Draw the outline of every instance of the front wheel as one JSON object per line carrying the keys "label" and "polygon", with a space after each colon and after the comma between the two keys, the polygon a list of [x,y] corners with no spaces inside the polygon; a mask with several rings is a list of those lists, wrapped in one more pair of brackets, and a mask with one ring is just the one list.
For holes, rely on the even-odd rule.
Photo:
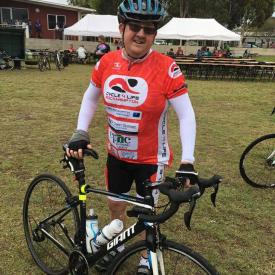
{"label": "front wheel", "polygon": [[239,165],[240,173],[243,179],[249,184],[254,187],[261,188],[270,188],[275,187],[275,134],[269,134],[258,138],[251,143],[247,147],[244,151],[241,156]]}
{"label": "front wheel", "polygon": [[46,274],[55,275],[59,275],[68,274],[68,261],[70,253],[74,248],[74,239],[80,224],[77,208],[73,208],[68,205],[66,200],[72,196],[68,188],[62,180],[52,175],[47,174],[43,174],[38,176],[32,181],[27,190],[24,201],[23,210],[23,223],[25,236],[29,250],[35,262]]}
{"label": "front wheel", "polygon": [[[160,255],[158,265],[159,270],[159,274],[171,275],[188,274],[194,274],[199,275],[206,274],[217,275],[218,273],[213,266],[212,266],[201,256],[187,247],[172,241],[163,240],[158,253]],[[146,241],[140,241],[135,243],[127,248],[122,252],[117,255],[112,264],[109,268],[106,274],[117,275],[131,275],[136,274],[138,265],[140,261],[141,253],[147,250]]]}

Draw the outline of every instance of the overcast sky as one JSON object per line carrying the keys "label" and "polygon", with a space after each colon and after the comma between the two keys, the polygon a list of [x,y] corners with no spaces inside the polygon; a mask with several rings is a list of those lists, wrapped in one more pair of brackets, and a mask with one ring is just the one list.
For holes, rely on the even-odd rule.
{"label": "overcast sky", "polygon": [[45,1],[55,3],[63,4],[67,4],[67,0],[43,0]]}

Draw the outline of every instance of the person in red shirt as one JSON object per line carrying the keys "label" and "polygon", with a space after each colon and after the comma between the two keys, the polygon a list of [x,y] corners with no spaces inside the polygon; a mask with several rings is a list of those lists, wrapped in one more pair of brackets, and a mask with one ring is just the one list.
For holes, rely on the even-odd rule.
{"label": "person in red shirt", "polygon": [[[149,178],[152,182],[163,180],[164,175],[164,168],[172,163],[173,157],[171,149],[168,143],[167,115],[169,106],[174,109],[179,119],[179,129],[182,148],[181,162],[177,174],[189,175],[190,180],[187,184],[192,183],[197,174],[193,167],[196,129],[195,115],[189,98],[187,85],[180,69],[172,58],[155,51],[151,48],[157,33],[157,28],[164,15],[164,9],[158,0],[141,1],[137,0],[124,0],[118,7],[119,30],[121,34],[124,47],[120,50],[107,53],[97,63],[91,75],[91,80],[89,86],[84,94],[79,114],[77,127],[69,142],[68,155],[78,158],[82,158],[82,148],[91,147],[88,131],[89,125],[94,115],[100,96],[102,96],[107,116],[107,145],[108,153],[106,167],[106,190],[119,194],[127,194],[135,181],[137,196],[144,196],[143,182]],[[125,219],[126,202],[109,197],[108,202],[111,219]],[[154,190],[155,203],[157,203],[158,192]],[[146,265],[149,260],[143,259],[142,263]],[[147,274],[140,271],[138,274]]]}

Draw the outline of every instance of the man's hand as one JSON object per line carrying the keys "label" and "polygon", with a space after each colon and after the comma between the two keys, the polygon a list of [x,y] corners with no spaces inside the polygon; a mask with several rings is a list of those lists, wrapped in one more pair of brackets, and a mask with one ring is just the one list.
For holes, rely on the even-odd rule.
{"label": "man's hand", "polygon": [[185,187],[190,187],[190,185],[197,183],[198,179],[198,174],[195,170],[193,164],[189,163],[181,163],[180,167],[179,168],[176,172],[176,177],[180,179],[183,183],[185,180]]}
{"label": "man's hand", "polygon": [[89,148],[90,149],[92,148],[90,143],[90,139],[88,134],[86,131],[80,130],[75,130],[73,134],[68,143],[68,148],[66,151],[66,152],[69,157],[73,157],[78,159],[82,159],[83,157],[83,149]]}

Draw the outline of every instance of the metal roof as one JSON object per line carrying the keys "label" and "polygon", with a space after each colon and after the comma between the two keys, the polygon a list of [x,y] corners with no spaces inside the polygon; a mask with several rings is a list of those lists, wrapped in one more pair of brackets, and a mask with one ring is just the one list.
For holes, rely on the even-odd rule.
{"label": "metal roof", "polygon": [[91,9],[77,6],[62,4],[57,3],[48,1],[40,0],[13,0],[11,1],[17,2],[21,2],[31,4],[35,4],[43,6],[53,7],[60,8],[67,10],[82,11],[88,13],[95,13],[96,11],[95,9]]}

